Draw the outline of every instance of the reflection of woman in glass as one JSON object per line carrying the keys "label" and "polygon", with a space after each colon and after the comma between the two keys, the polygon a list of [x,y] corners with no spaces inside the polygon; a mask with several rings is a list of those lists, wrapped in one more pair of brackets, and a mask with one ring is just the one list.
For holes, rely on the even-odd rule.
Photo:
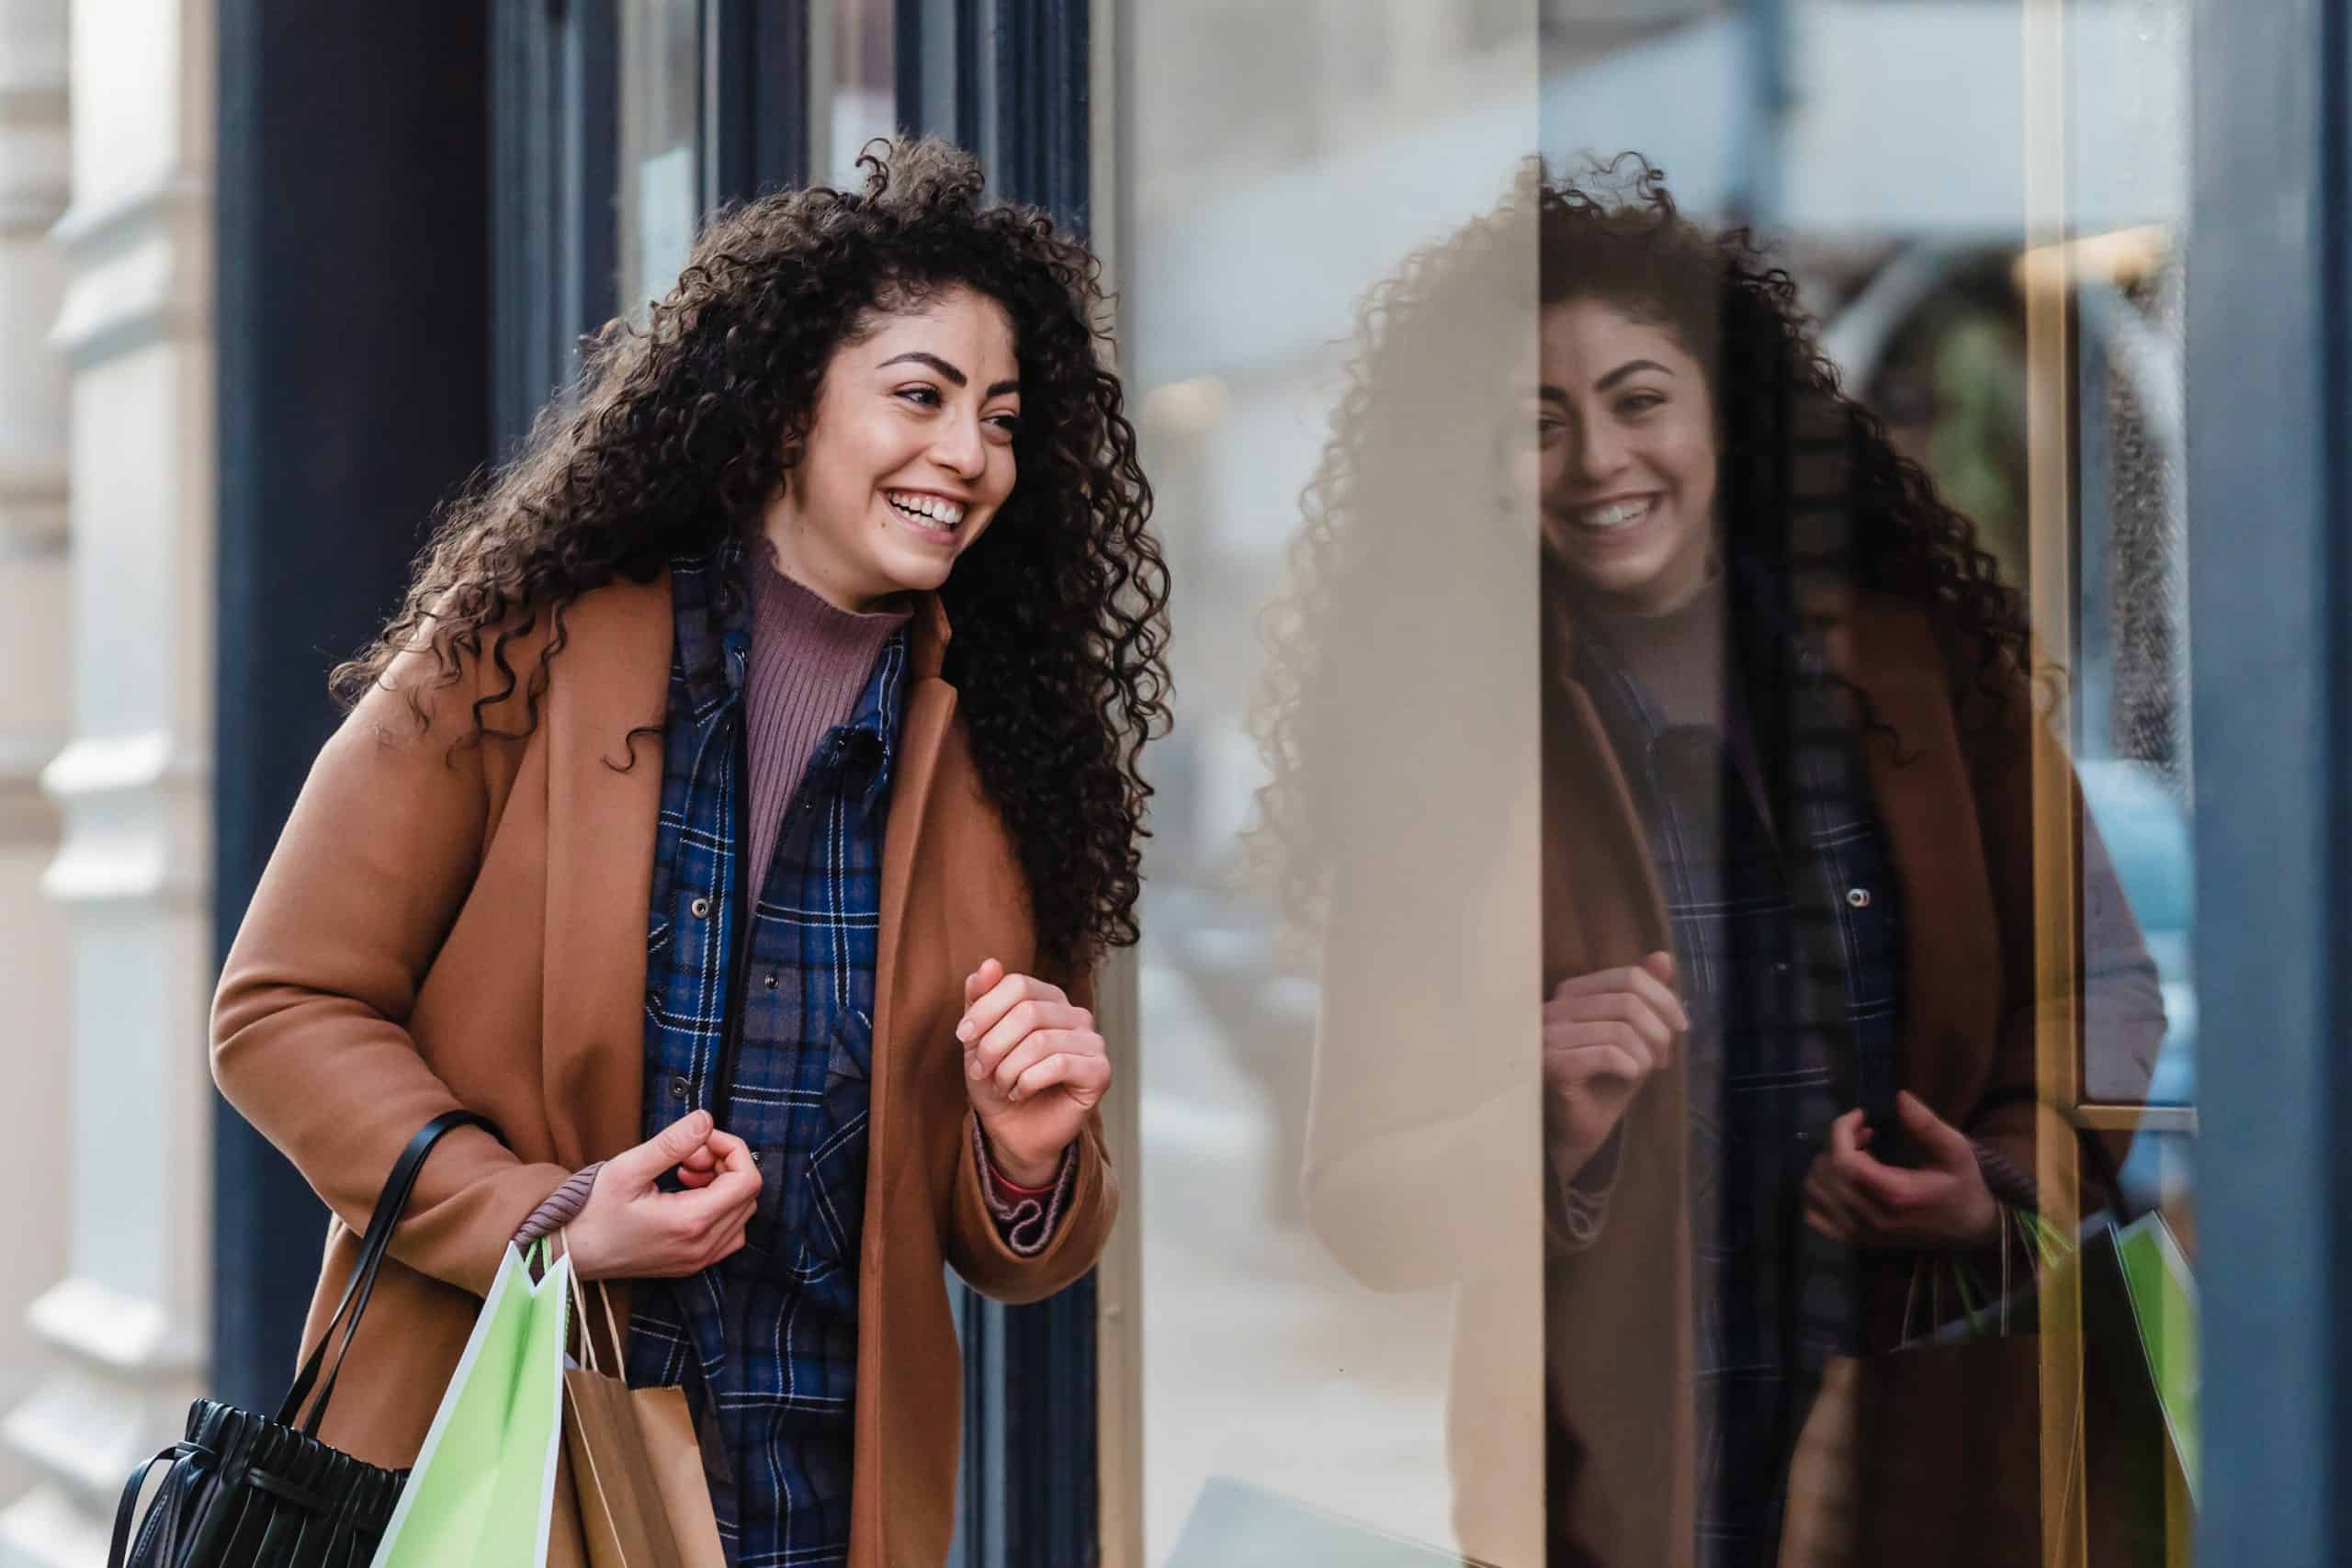
{"label": "reflection of woman in glass", "polygon": [[1032,1300],[1077,1280],[1099,1255],[1117,1205],[1096,1107],[1111,1068],[1088,1006],[1093,960],[1135,935],[1142,740],[1162,717],[1162,572],[1117,379],[1101,366],[1093,258],[1035,210],[986,205],[972,159],[926,141],[869,156],[864,189],[784,192],[716,219],[646,329],[608,333],[572,405],[551,409],[518,461],[444,522],[384,637],[338,676],[355,708],[315,767],[228,957],[213,1022],[218,1081],[339,1214],[307,1337],[314,1339],[356,1258],[353,1232],[412,1133],[457,1104],[487,1113],[506,1141],[460,1130],[429,1160],[322,1435],[376,1464],[411,1461],[509,1241],[564,1228],[578,1273],[626,1282],[625,1362],[632,1382],[686,1385],[732,1562],[940,1562],[949,1548],[961,1385],[944,1268],[997,1297]]}
{"label": "reflection of woman in glass", "polygon": [[[1276,714],[1270,826],[1322,852],[1293,863],[1294,879],[1324,877],[1327,982],[1306,1187],[1317,1228],[1365,1279],[1399,1285],[1492,1272],[1451,1237],[1481,1200],[1458,1183],[1507,1132],[1510,1055],[1484,1042],[1432,1058],[1442,1019],[1395,1026],[1416,1004],[1334,994],[1329,972],[1403,938],[1365,914],[1359,855],[1284,818],[1324,755],[1346,748],[1309,709],[1349,703],[1355,673],[1313,653],[1309,635],[1367,614],[1409,626],[1415,604],[1369,605],[1367,556],[1418,547],[1384,525],[1387,436],[1363,441],[1400,391],[1380,350],[1418,334],[1413,315],[1445,315],[1447,288],[1496,271],[1476,257],[1532,242],[1539,352],[1512,354],[1533,446],[1518,450],[1503,494],[1536,513],[1541,545],[1544,1318],[1548,1558],[1555,1563],[1771,1563],[1779,1548],[1790,1457],[1830,1357],[1892,1348],[1922,1262],[1997,1254],[2004,1202],[2031,1207],[2037,1136],[2075,1136],[2036,1090],[2036,1021],[2073,1000],[2037,988],[2031,806],[2037,722],[2024,612],[1960,517],[1835,384],[1788,282],[1737,235],[1713,238],[1683,220],[1645,168],[1624,193],[1551,186],[1512,242],[1471,237],[1420,263],[1373,315],[1376,334],[1311,502],[1288,707]],[[2090,942],[2104,1019],[2144,1068],[2163,1028],[2154,974],[2091,835],[2092,903],[2120,911]],[[1493,921],[1476,818],[1450,824],[1460,874],[1444,884],[1442,835],[1385,855],[1470,929]],[[1510,1409],[1509,1373],[1458,1351],[1453,1418],[1464,1544],[1482,1536],[1464,1450],[1482,1441],[1480,1400]],[[2002,1428],[2020,1468],[2037,1464],[2033,1411]],[[1465,1341],[1486,1310],[1464,1300]],[[1949,1432],[1905,1436],[1929,1453]]]}

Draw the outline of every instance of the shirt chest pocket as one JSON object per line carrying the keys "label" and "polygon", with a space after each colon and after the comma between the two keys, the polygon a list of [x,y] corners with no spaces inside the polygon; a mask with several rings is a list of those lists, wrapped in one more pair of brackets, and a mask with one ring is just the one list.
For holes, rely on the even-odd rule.
{"label": "shirt chest pocket", "polygon": [[820,1258],[843,1264],[855,1258],[862,1232],[867,1169],[872,1023],[864,1011],[844,1010],[831,1032],[821,1106],[814,1140],[801,1174],[808,1208],[802,1234],[807,1246]]}

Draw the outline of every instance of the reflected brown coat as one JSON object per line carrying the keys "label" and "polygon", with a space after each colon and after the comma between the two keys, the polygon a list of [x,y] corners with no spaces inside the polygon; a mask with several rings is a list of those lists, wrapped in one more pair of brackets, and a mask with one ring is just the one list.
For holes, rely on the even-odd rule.
{"label": "reflected brown coat", "polygon": [[[470,1129],[451,1134],[429,1160],[324,1424],[324,1439],[379,1465],[413,1460],[511,1235],[571,1170],[635,1145],[640,1138],[646,912],[662,773],[659,744],[628,732],[662,722],[673,633],[668,578],[599,590],[575,602],[529,738],[449,750],[482,694],[483,671],[470,662],[456,686],[424,690],[425,656],[407,654],[323,748],[250,907],[222,975],[212,1022],[214,1074],[228,1099],[294,1162],[335,1213],[303,1344],[313,1343],[355,1261],[356,1239],[397,1152],[424,1121],[459,1103],[496,1121],[506,1145]],[[857,1568],[936,1567],[947,1554],[959,1436],[960,1366],[942,1265],[994,1297],[1030,1301],[1069,1284],[1095,1261],[1114,1218],[1117,1190],[1096,1122],[1082,1138],[1071,1201],[1045,1252],[1024,1259],[1005,1247],[981,1200],[956,1025],[965,976],[991,954],[1021,972],[1037,960],[1024,881],[1001,818],[982,793],[941,662],[948,627],[935,599],[925,598],[914,617],[909,684],[886,835],[861,1305],[851,1562]],[[527,687],[544,634],[509,648],[519,691]],[[492,728],[520,730],[524,704],[510,696],[483,709]],[[413,692],[433,718],[420,736],[407,706]],[[1084,976],[1060,977],[1083,1000]]]}
{"label": "reflected brown coat", "polygon": [[[1584,688],[1562,676],[1545,694],[1541,789],[1521,791],[1509,843],[1541,842],[1542,975],[1519,1049],[1483,1043],[1437,1063],[1429,1052],[1448,1037],[1445,988],[1388,987],[1385,996],[1327,985],[1306,1180],[1311,1223],[1357,1276],[1385,1290],[1456,1281],[1462,1286],[1449,1420],[1459,1537],[1474,1557],[1515,1568],[1540,1562],[1645,1568],[1690,1562],[1694,1509],[1690,1238],[1685,1182],[1689,1113],[1679,1061],[1645,1085],[1626,1115],[1625,1164],[1600,1238],[1573,1256],[1543,1246],[1536,1003],[1564,978],[1634,962],[1671,944],[1658,881],[1629,790]],[[2033,1170],[2038,1135],[2072,1137],[2062,1119],[2037,1102],[2036,1031],[2047,1010],[2072,1011],[2075,996],[2037,991],[2033,799],[2036,754],[2063,790],[2071,777],[2020,680],[1996,703],[1981,687],[1970,657],[1914,604],[1871,595],[1837,608],[1825,637],[1831,667],[1859,688],[1879,725],[1862,749],[1905,905],[1905,991],[1900,1030],[1905,1085],[1973,1137]],[[1430,971],[1428,935],[1355,918],[1334,920],[1331,944],[1365,973]],[[1489,863],[1464,928],[1473,932],[1510,918],[1511,863]],[[1883,1339],[1901,1309],[1901,1285],[1880,1277],[1866,1284],[1865,1338]],[[2018,1413],[2018,1462],[2033,1463],[2032,1412]],[[1531,1408],[1538,1364],[1549,1371],[1541,1412]]]}

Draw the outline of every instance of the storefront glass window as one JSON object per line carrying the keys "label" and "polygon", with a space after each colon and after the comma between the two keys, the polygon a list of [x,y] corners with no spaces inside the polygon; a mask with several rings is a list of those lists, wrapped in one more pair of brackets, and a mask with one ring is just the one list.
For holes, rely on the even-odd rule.
{"label": "storefront glass window", "polygon": [[619,299],[625,312],[640,319],[649,302],[667,293],[687,254],[698,222],[701,179],[697,134],[701,105],[701,0],[625,0],[621,6],[618,230]]}
{"label": "storefront glass window", "polygon": [[813,83],[810,102],[811,167],[820,181],[847,189],[858,186],[857,154],[868,141],[890,135],[898,128],[894,70],[895,14],[892,0],[845,0],[840,5],[809,6]]}
{"label": "storefront glass window", "polygon": [[[1907,1529],[1987,1540],[1985,1562],[2131,1541],[2186,1560],[2196,1492],[2194,811],[2182,299],[2189,221],[2188,6],[2180,0],[1642,0],[1509,6],[1307,5],[1254,13],[1245,57],[1223,0],[1119,7],[1122,352],[1170,563],[1180,727],[1159,750],[1140,981],[1143,1562],[1188,1568],[1281,1543],[1304,1562],[1396,1540],[1495,1563],[1831,1561],[1908,1561]],[[1964,1198],[1922,1229],[1816,1178],[1910,1191],[1939,1171]],[[1568,1072],[1594,1023],[1664,1019],[1621,1070]],[[1683,395],[1707,410],[1672,450],[1655,434]]]}

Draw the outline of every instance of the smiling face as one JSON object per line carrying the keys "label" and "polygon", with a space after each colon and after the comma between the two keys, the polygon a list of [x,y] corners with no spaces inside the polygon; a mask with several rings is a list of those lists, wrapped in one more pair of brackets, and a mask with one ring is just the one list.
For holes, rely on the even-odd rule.
{"label": "smiling face", "polygon": [[1539,437],[1540,511],[1544,547],[1587,590],[1634,614],[1661,614],[1689,601],[1705,582],[1713,537],[1719,455],[1715,414],[1704,369],[1665,325],[1647,322],[1598,299],[1572,299],[1546,307],[1541,320],[1539,391],[1534,414]]}
{"label": "smiling face", "polygon": [[863,610],[897,592],[937,589],[946,581],[956,558],[980,536],[1012,491],[1015,478],[1013,439],[1020,415],[1019,371],[1012,322],[997,301],[960,287],[941,293],[915,309],[875,313],[865,333],[838,350],[826,369],[801,457],[763,521],[784,572],[842,609]]}

